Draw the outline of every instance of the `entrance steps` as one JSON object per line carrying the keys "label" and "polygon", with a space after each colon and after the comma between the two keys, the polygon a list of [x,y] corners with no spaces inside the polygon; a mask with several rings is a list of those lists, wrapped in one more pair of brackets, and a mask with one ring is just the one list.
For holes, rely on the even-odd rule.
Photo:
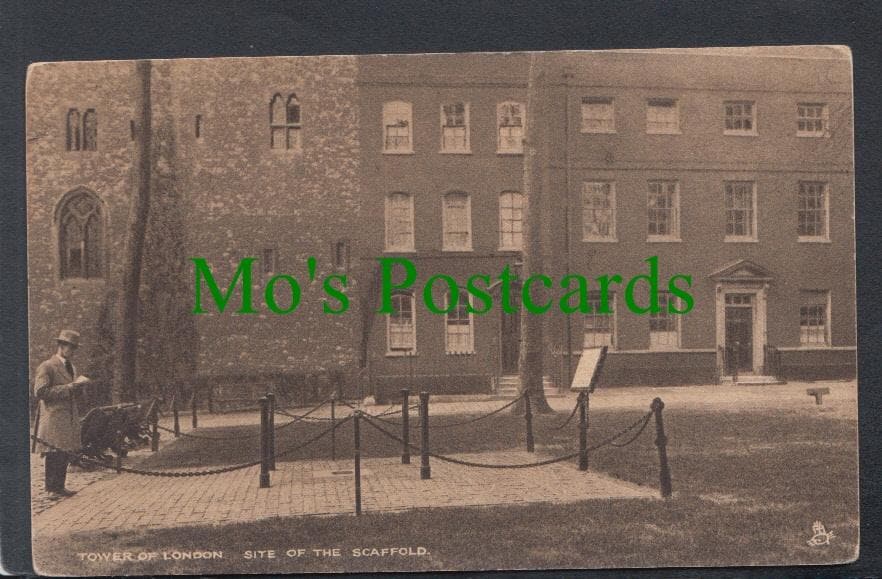
{"label": "entrance steps", "polygon": [[733,376],[723,376],[720,381],[724,384],[749,385],[771,385],[784,384],[787,382],[780,378],[774,376],[760,375],[739,375],[737,381],[733,381]]}
{"label": "entrance steps", "polygon": [[[514,398],[518,395],[521,383],[519,375],[505,375],[499,377],[497,387],[496,394],[501,397],[508,398]],[[559,391],[557,387],[552,381],[550,376],[543,376],[543,382],[544,392],[546,397],[553,397],[564,396],[565,394]]]}

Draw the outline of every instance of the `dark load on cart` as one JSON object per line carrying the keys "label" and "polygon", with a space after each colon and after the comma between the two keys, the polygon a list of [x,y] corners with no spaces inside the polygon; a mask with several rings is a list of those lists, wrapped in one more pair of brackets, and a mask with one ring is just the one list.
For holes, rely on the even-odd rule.
{"label": "dark load on cart", "polygon": [[144,404],[128,403],[93,408],[81,420],[81,441],[83,454],[97,459],[106,460],[111,458],[106,451],[111,451],[117,456],[125,456],[129,450],[147,444],[150,439],[150,420],[156,409],[156,401]]}

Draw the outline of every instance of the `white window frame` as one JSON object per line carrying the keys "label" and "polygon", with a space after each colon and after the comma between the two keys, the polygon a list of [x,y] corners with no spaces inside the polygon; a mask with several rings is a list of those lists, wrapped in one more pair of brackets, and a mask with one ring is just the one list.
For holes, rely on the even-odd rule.
{"label": "white window frame", "polygon": [[[582,240],[586,242],[617,242],[616,229],[616,202],[615,181],[599,181],[584,181],[582,184],[581,200],[582,206]],[[602,209],[594,208],[589,209],[586,203],[586,197],[591,192],[588,190],[598,185],[605,186],[609,205],[609,235],[589,233],[586,227],[587,224],[586,215],[589,210],[594,214]]]}
{"label": "white window frame", "polygon": [[411,324],[410,322],[411,348],[393,347],[392,331],[393,321],[393,314],[391,313],[386,316],[387,356],[411,356],[416,355],[417,349],[416,314],[415,297],[412,292],[397,291],[392,294],[393,304],[394,311],[394,299],[397,297],[406,297],[410,299]]}
{"label": "white window frame", "polygon": [[[680,192],[679,181],[675,180],[652,180],[648,182],[647,189],[646,208],[647,224],[646,228],[647,236],[647,242],[677,242],[681,241],[680,214]],[[654,185],[659,185],[663,188],[662,193],[669,194],[672,192],[666,190],[669,184],[674,184],[673,201],[671,205],[671,233],[665,234],[650,233],[650,223],[652,222],[650,213],[653,209],[650,205],[650,200],[655,193],[652,191]]]}
{"label": "white window frame", "polygon": [[[813,138],[822,137],[829,137],[829,109],[827,103],[809,102],[801,102],[797,104],[797,127],[796,136]],[[813,123],[819,120],[821,121],[821,128],[818,130],[806,130],[800,128],[800,123]],[[804,109],[815,109],[820,108],[820,116],[806,116]]]}
{"label": "white window frame", "polygon": [[[383,103],[382,118],[382,149],[383,153],[392,155],[399,154],[413,154],[414,150],[413,112],[411,102],[396,100],[394,101],[387,101]],[[406,123],[408,141],[407,146],[394,147],[389,147],[389,136],[388,131],[390,127],[400,128],[397,124],[393,124],[393,121],[402,122]]]}
{"label": "white window frame", "polygon": [[[725,233],[724,242],[758,242],[758,212],[756,181],[728,180],[724,182],[723,192],[724,194],[724,205]],[[730,209],[728,205],[728,190],[730,186],[737,186],[750,184],[751,199],[750,214],[750,225],[751,231],[747,235],[731,234],[728,231]],[[733,208],[732,211],[737,210]]]}
{"label": "white window frame", "polygon": [[[526,124],[526,108],[524,103],[513,101],[506,101],[497,104],[497,153],[518,155],[523,154],[523,139],[525,138]],[[502,122],[504,117],[503,112],[505,107],[517,106],[519,109],[520,125],[511,124],[503,125]],[[503,129],[506,128],[513,130],[518,127],[520,128],[520,138],[510,136],[503,138]],[[516,143],[506,146],[506,142],[511,142],[513,139]]]}
{"label": "white window frame", "polygon": [[[832,339],[831,324],[832,320],[831,311],[831,292],[828,290],[800,290],[799,310],[800,348],[820,349],[832,347]],[[804,341],[805,335],[803,331],[803,315],[802,311],[803,307],[810,307],[816,304],[807,302],[820,301],[818,300],[807,300],[807,294],[824,294],[824,326],[823,330],[824,334],[824,342]],[[807,326],[811,328],[816,328],[816,326]],[[817,332],[817,330],[812,331]]]}
{"label": "white window frame", "polygon": [[[414,207],[414,195],[404,192],[394,192],[386,195],[385,200],[385,251],[390,252],[415,252],[415,247]],[[409,208],[409,243],[398,245],[393,244],[391,238],[393,219],[393,197],[405,196],[408,200]]]}
{"label": "white window frame", "polygon": [[[451,102],[442,103],[439,108],[440,112],[440,153],[445,154],[471,154],[470,143],[470,110],[469,103],[464,101],[455,101]],[[445,129],[450,128],[446,125],[447,115],[445,112],[445,107],[454,106],[457,105],[463,105],[463,120],[464,138],[462,148],[456,148],[447,145],[446,138]]]}
{"label": "white window frame", "polygon": [[[459,191],[452,191],[442,195],[442,251],[473,251],[472,243],[473,231],[471,213],[471,196],[467,193]],[[448,232],[448,199],[460,196],[464,197],[466,201],[465,206],[465,217],[468,230],[466,243],[460,246],[451,244],[448,234],[453,232]]]}
{"label": "white window frame", "polygon": [[[724,135],[738,136],[758,136],[757,122],[758,118],[757,105],[756,101],[750,100],[728,100],[723,102],[723,115],[724,119],[723,132]],[[736,106],[744,107],[746,105],[750,106],[751,114],[750,118],[751,122],[751,129],[746,129],[728,128],[727,124],[731,117],[732,121],[737,118],[743,122],[743,119],[748,118],[743,113],[740,115],[728,115],[728,108]]]}
{"label": "white window frame", "polygon": [[[815,181],[799,181],[797,195],[797,233],[799,242],[827,242],[830,240],[829,231],[829,185],[827,182]],[[804,210],[802,206],[803,190],[804,186],[821,186],[822,202],[823,206],[821,206],[823,231],[821,235],[803,235],[799,230],[799,216]]]}
{"label": "white window frame", "polygon": [[[445,322],[444,326],[445,340],[445,354],[452,355],[475,354],[474,318],[474,314],[466,308],[466,316],[467,324],[451,324],[451,320],[450,313],[445,313]],[[467,326],[467,332],[464,333],[466,343],[464,349],[452,349],[450,329],[451,325],[458,326]],[[459,300],[465,298],[467,307],[472,305],[471,294],[464,290],[459,290]],[[447,310],[449,306],[450,292],[448,291],[445,295],[445,302],[444,309]],[[462,303],[458,300],[457,309],[461,307]]]}
{"label": "white window frame", "polygon": [[[655,97],[647,99],[646,104],[646,134],[681,134],[680,104],[678,99],[672,98]],[[662,110],[668,110],[672,110],[675,117],[675,126],[671,126],[671,121],[661,121],[656,118],[656,112]],[[662,103],[669,103],[673,106],[668,106]]]}
{"label": "white window frame", "polygon": [[[666,291],[658,291],[659,297],[664,296],[668,296],[663,305],[661,298],[659,304],[662,310],[657,314],[649,313],[649,350],[654,351],[675,351],[681,349],[681,334],[682,327],[681,322],[682,314],[676,314],[668,311],[668,303],[673,302],[679,310],[681,305],[677,298],[673,297],[671,293]],[[666,320],[670,319],[674,321],[675,330],[660,331],[652,329],[653,322],[663,318]]]}
{"label": "white window frame", "polygon": [[615,101],[613,97],[590,96],[582,97],[580,113],[581,113],[581,121],[580,132],[587,134],[609,134],[616,133],[616,126]]}
{"label": "white window frame", "polygon": [[[607,345],[610,350],[615,350],[617,346],[617,314],[616,293],[611,291],[608,295],[608,299],[612,312],[611,314],[600,314],[596,311],[595,302],[599,308],[601,295],[601,291],[591,291],[588,295],[588,300],[592,311],[584,315],[583,322],[583,348],[596,347]],[[610,332],[589,331],[588,319],[610,318]],[[597,340],[597,336],[608,336],[609,336],[608,344],[604,339]],[[589,344],[589,335],[591,336]]]}
{"label": "white window frame", "polygon": [[[499,250],[504,251],[523,251],[524,212],[525,208],[525,196],[521,193],[517,191],[504,191],[499,194],[498,200],[499,202]],[[517,223],[520,222],[520,231],[506,231],[505,223]],[[507,244],[505,239],[506,235],[510,236],[513,240],[517,235],[515,234],[520,234],[520,243],[513,243]],[[511,205],[503,206],[503,200],[505,196],[510,196],[513,201]],[[520,219],[514,219],[513,215],[515,211],[520,211]],[[505,215],[505,210],[509,211],[510,215]],[[514,200],[519,200],[519,203],[515,203]]]}

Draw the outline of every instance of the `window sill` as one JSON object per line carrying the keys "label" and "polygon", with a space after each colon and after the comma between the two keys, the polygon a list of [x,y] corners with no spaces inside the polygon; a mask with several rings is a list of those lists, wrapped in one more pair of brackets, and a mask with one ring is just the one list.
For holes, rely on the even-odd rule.
{"label": "window sill", "polygon": [[298,155],[303,153],[302,148],[298,147],[293,148],[285,148],[287,149],[279,148],[271,148],[271,153],[275,155],[283,156],[288,155]]}
{"label": "window sill", "polygon": [[502,156],[521,156],[523,155],[523,151],[505,150],[497,150],[496,154]]}
{"label": "window sill", "polygon": [[87,278],[71,277],[59,278],[60,285],[74,285],[95,286],[104,285],[107,280],[103,277]]}
{"label": "window sill", "polygon": [[413,358],[417,357],[417,351],[387,351],[385,355],[386,357],[399,358]]}
{"label": "window sill", "polygon": [[472,154],[471,150],[442,150],[444,149],[438,151],[439,154],[446,155],[470,155]]}
{"label": "window sill", "polygon": [[411,150],[384,150],[381,152],[385,155],[413,155],[415,151]]}
{"label": "window sill", "polygon": [[522,252],[524,248],[520,247],[499,247],[496,251],[503,252]]}
{"label": "window sill", "polygon": [[470,246],[466,248],[448,248],[442,247],[442,252],[449,253],[470,253],[474,251],[472,247]]}
{"label": "window sill", "polygon": [[817,237],[798,237],[798,243],[819,244],[832,244],[832,242],[829,238]]}
{"label": "window sill", "polygon": [[796,137],[801,138],[829,138],[831,134],[827,133],[800,133],[796,133]]}
{"label": "window sill", "polygon": [[759,136],[757,132],[745,132],[725,131],[722,133],[726,136],[732,136],[751,137],[755,137]]}
{"label": "window sill", "polygon": [[581,240],[585,243],[618,243],[618,239],[615,237],[597,237],[595,238],[584,238]]}
{"label": "window sill", "polygon": [[477,353],[473,350],[469,351],[445,351],[445,355],[450,356],[459,356],[470,355],[474,355]]}
{"label": "window sill", "polygon": [[617,134],[617,130],[613,129],[609,130],[589,130],[582,128],[584,129],[580,129],[580,134]]}
{"label": "window sill", "polygon": [[833,347],[829,344],[800,344],[796,350],[803,351],[827,350]]}
{"label": "window sill", "polygon": [[390,248],[386,248],[382,251],[385,253],[398,253],[415,254],[416,250],[412,248],[408,249]]}
{"label": "window sill", "polygon": [[671,131],[651,131],[647,130],[646,133],[648,135],[682,135],[682,131],[681,130]]}
{"label": "window sill", "polygon": [[757,243],[759,242],[758,238],[752,237],[727,237],[722,240],[726,243]]}
{"label": "window sill", "polygon": [[647,237],[646,242],[649,243],[677,243],[682,242],[682,239],[679,237]]}

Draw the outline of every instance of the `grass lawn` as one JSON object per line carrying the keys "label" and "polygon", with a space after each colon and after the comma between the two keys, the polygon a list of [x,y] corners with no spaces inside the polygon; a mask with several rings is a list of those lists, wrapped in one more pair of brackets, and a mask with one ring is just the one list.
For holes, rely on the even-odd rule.
{"label": "grass lawn", "polygon": [[[398,514],[272,519],[224,526],[76,534],[61,540],[36,539],[35,547],[43,561],[65,560],[65,572],[77,572],[72,553],[92,551],[151,551],[223,550],[223,560],[82,564],[80,573],[136,572],[140,574],[248,572],[351,571],[529,568],[574,568],[615,566],[741,565],[845,562],[855,557],[858,542],[857,421],[828,418],[821,413],[777,411],[730,413],[667,408],[665,418],[675,497],[666,501],[622,500],[461,509],[427,509]],[[432,449],[440,453],[524,447],[523,418],[504,413],[465,427],[433,430]],[[639,484],[658,487],[658,467],[652,427],[633,444],[623,449],[606,447],[591,454],[591,468]],[[256,440],[229,445],[182,439],[148,460],[147,467],[229,464],[251,460],[256,451]],[[578,449],[575,423],[560,431],[552,430],[565,416],[536,416],[536,450],[557,456]],[[590,439],[598,440],[639,418],[639,412],[592,411]],[[393,456],[400,449],[367,426],[362,429],[364,456]],[[281,451],[327,426],[320,422],[282,429],[275,446]],[[363,547],[425,547],[426,555],[354,557],[351,550]],[[807,546],[815,519],[836,533],[829,546]],[[337,456],[352,456],[352,430],[349,425],[337,432]],[[330,457],[330,443],[327,439],[287,459]],[[246,560],[242,554],[249,549],[276,549],[276,559]],[[340,547],[341,557],[314,557],[308,549]],[[202,429],[213,436],[248,431],[244,428]],[[289,549],[307,548],[306,556],[291,559],[284,554]],[[463,416],[434,418],[437,424],[463,420]]]}

